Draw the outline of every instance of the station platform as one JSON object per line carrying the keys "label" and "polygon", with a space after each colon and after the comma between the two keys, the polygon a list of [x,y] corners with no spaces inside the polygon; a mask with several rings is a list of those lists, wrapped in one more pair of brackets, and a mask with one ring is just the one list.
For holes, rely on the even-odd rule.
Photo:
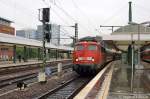
{"label": "station platform", "polygon": [[[0,62],[0,68],[7,67],[11,67],[9,66],[13,67],[12,66],[16,67],[14,66],[26,65],[37,64],[42,63],[42,60],[37,61],[39,60],[28,60],[28,62],[19,62],[13,63],[10,61],[4,62]],[[70,59],[56,59],[52,58],[52,59],[45,61],[48,62],[60,61],[65,60],[63,61],[68,60],[72,60]]]}
{"label": "station platform", "polygon": [[118,62],[115,66],[113,72],[112,78],[109,90],[109,94],[107,99],[150,99],[150,65],[149,63],[141,62],[142,65],[141,65],[143,69],[134,69],[133,74],[132,71],[132,67],[126,64],[122,63],[120,62],[122,61],[118,61]]}
{"label": "station platform", "polygon": [[134,69],[133,74],[132,72],[132,68],[130,65],[126,64],[125,64],[119,60],[117,61],[115,61],[108,64],[109,66],[106,70],[106,72],[104,71],[103,70],[98,73],[93,80],[90,81],[89,84],[84,87],[82,91],[73,99],[80,99],[80,97],[83,97],[83,99],[150,99],[150,63],[141,62],[142,66],[143,69]]}

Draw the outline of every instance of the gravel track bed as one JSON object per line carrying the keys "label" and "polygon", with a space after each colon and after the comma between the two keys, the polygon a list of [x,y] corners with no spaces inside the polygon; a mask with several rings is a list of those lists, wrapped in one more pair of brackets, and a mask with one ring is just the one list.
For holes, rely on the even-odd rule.
{"label": "gravel track bed", "polygon": [[57,86],[70,79],[73,77],[77,76],[78,75],[74,72],[68,72],[66,73],[60,77],[54,76],[49,79],[48,79],[46,84],[35,83],[31,85],[27,86],[29,87],[27,88],[26,89],[21,91],[17,89],[16,89],[11,92],[6,94],[0,95],[0,99],[32,99],[39,96],[40,95],[41,95],[49,90],[51,90],[51,89],[56,87]]}
{"label": "gravel track bed", "polygon": [[[11,84],[11,85],[4,87],[0,89],[0,94],[2,94],[10,91],[11,90],[18,88],[17,87],[17,85],[15,84]],[[36,82],[37,80],[37,78],[34,78],[29,80],[23,81],[27,84],[30,84]]]}
{"label": "gravel track bed", "polygon": [[[33,71],[29,70],[31,71],[26,72],[28,71],[21,73],[23,72],[19,73],[16,74],[16,73],[13,75],[11,75],[7,76],[9,75],[2,77],[0,77],[4,79],[0,79],[0,85],[4,83],[4,84],[7,83],[7,84],[12,81],[13,83],[14,79],[13,81],[14,77],[16,79],[15,77],[19,77],[21,80],[22,78],[21,79],[20,77],[25,75],[29,75],[29,78],[31,74],[31,78],[27,79],[23,80],[27,85],[28,84],[30,83],[28,82],[33,83],[38,81],[36,76],[34,78],[32,77],[33,73],[34,75],[38,75],[39,70],[31,70]],[[0,88],[0,94],[2,94],[8,92],[10,90],[14,90],[12,89],[16,88],[16,83],[14,83],[9,85],[8,85]],[[56,67],[54,67],[50,69],[52,69],[52,75],[56,74],[55,72],[55,68],[57,72],[57,70]],[[67,65],[69,66],[71,64],[65,64],[64,63],[65,69],[64,67],[64,71],[66,71],[66,69],[69,70],[67,69],[68,67],[66,68]],[[26,78],[27,77],[28,78],[28,76],[24,77]],[[32,80],[33,78],[35,80]],[[27,83],[26,82],[27,80]]]}

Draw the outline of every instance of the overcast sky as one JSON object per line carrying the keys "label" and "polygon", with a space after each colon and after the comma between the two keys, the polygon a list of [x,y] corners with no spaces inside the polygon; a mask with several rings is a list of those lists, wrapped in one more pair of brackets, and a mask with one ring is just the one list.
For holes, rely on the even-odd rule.
{"label": "overcast sky", "polygon": [[[37,24],[41,24],[38,20],[38,9],[43,7],[47,7],[51,6],[51,23],[54,23],[62,25],[62,29],[63,28],[69,32],[68,35],[74,35],[74,32],[72,28],[67,27],[63,27],[63,26],[67,26],[74,25],[75,22],[79,23],[79,37],[89,36],[102,35],[108,35],[110,32],[110,28],[99,28],[100,25],[126,25],[128,22],[128,4],[129,0],[56,0],[4,0],[0,0],[0,17],[8,18],[9,19],[13,21],[14,21],[14,25],[16,29],[25,28],[36,28]],[[132,1],[133,17],[133,21],[139,23],[150,20],[150,0],[131,0],[129,1]]]}

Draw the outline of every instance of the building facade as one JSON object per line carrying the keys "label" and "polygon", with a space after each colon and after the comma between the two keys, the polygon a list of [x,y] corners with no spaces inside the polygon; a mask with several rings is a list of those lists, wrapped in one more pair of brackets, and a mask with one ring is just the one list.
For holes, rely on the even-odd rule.
{"label": "building facade", "polygon": [[[60,44],[60,25],[54,24],[49,24],[51,28],[50,32],[48,33],[51,33],[51,38],[50,42],[53,44],[58,45]],[[37,32],[36,39],[42,41],[43,35],[43,29],[42,25],[39,25],[37,29]]]}
{"label": "building facade", "polygon": [[36,35],[37,31],[33,29],[25,29],[23,30],[16,30],[16,36],[18,36],[30,39],[36,39],[36,37],[37,33]]}
{"label": "building facade", "polygon": [[[15,35],[15,29],[16,28],[12,27],[11,26],[12,21],[5,19],[0,17],[0,33],[2,33],[11,35]],[[11,60],[13,57],[13,47],[7,44],[8,45],[1,43],[0,46],[0,60],[3,60],[1,61],[6,60]]]}

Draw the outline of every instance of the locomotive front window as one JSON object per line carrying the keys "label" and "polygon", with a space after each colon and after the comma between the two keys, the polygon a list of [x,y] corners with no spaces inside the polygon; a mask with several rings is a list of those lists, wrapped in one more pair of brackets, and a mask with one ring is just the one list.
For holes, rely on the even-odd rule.
{"label": "locomotive front window", "polygon": [[95,45],[89,45],[88,48],[88,50],[97,50],[97,46]]}
{"label": "locomotive front window", "polygon": [[75,48],[75,50],[80,51],[78,50],[83,50],[84,48],[84,46],[82,45],[77,45]]}

